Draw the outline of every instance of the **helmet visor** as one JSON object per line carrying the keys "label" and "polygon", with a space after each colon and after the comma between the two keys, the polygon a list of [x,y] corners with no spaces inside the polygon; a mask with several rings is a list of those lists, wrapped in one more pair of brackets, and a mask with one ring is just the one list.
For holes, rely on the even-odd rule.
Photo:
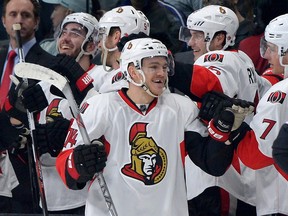
{"label": "helmet visor", "polygon": [[265,36],[262,36],[260,42],[260,54],[263,59],[264,57],[264,56],[266,52],[268,47],[267,42],[264,37]]}
{"label": "helmet visor", "polygon": [[183,26],[181,26],[179,32],[179,40],[187,43],[187,45],[192,35],[191,34],[190,28],[189,30],[187,27]]}

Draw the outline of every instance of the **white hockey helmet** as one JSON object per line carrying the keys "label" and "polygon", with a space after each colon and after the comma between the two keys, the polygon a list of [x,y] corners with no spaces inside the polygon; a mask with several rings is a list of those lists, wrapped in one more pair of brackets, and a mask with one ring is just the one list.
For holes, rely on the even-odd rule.
{"label": "white hockey helmet", "polygon": [[119,27],[121,31],[121,37],[129,35],[133,33],[138,34],[136,33],[142,32],[146,34],[147,35],[149,35],[150,31],[150,23],[146,16],[141,11],[137,11],[134,7],[130,6],[121,6],[123,7],[118,7],[111,10],[107,12],[103,15],[99,21],[100,30],[100,34],[104,34],[108,37],[111,27]]}
{"label": "white hockey helmet", "polygon": [[288,14],[284,14],[277,17],[270,21],[270,23],[266,26],[264,35],[266,41],[271,43],[277,46],[278,48],[278,52],[280,63],[281,65],[285,67],[285,78],[287,78],[288,76],[288,56],[285,57],[285,61],[283,57],[288,54]]}
{"label": "white hockey helmet", "polygon": [[[92,55],[92,57],[94,57],[98,48],[97,44],[99,43],[98,35],[99,29],[99,24],[96,18],[93,16],[87,13],[80,12],[78,13],[74,13],[67,15],[64,19],[61,24],[61,28],[59,36],[60,37],[64,27],[69,23],[77,23],[83,26],[87,31],[87,33],[83,42],[81,46],[81,51],[78,55],[76,59],[77,62],[81,57],[84,54],[88,55]],[[85,51],[85,46],[87,42],[91,42],[95,43],[95,49],[89,53]]]}
{"label": "white hockey helmet", "polygon": [[[158,97],[154,95],[153,95],[145,84],[145,77],[144,73],[141,68],[142,68],[142,60],[145,58],[150,58],[158,56],[166,57],[168,62],[168,51],[165,45],[160,41],[156,39],[148,38],[138,38],[140,39],[135,39],[130,41],[126,43],[122,51],[120,58],[120,65],[121,69],[125,76],[128,82],[130,82],[137,86],[139,86],[143,87],[146,92],[155,97]],[[143,78],[142,83],[135,83],[131,77],[130,76],[128,71],[128,67],[130,63],[133,63],[134,65],[142,76]]]}
{"label": "white hockey helmet", "polygon": [[[190,30],[202,31],[204,34],[205,42],[207,42],[207,50],[209,50],[210,43],[214,36],[216,32],[222,31],[226,32],[226,42],[223,48],[224,50],[229,46],[233,46],[235,43],[235,38],[236,32],[239,26],[239,22],[237,17],[235,13],[230,9],[226,7],[217,5],[209,5],[205,7],[190,14],[187,19],[187,28]],[[186,37],[184,34],[184,29],[182,28],[179,34],[179,40],[187,42],[187,30],[186,33]]]}

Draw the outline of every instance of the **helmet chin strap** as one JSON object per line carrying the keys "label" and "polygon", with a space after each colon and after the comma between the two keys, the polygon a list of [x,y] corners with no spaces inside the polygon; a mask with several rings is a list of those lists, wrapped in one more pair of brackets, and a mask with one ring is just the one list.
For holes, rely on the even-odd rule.
{"label": "helmet chin strap", "polygon": [[104,53],[102,65],[103,65],[103,69],[107,72],[111,72],[113,70],[112,66],[110,69],[108,69],[106,64],[108,53],[108,52],[112,52],[117,50],[118,48],[117,46],[113,48],[109,49],[107,48],[105,44],[106,42],[106,37],[103,38],[103,43]]}
{"label": "helmet chin strap", "polygon": [[288,78],[288,66],[285,66],[284,69],[284,79]]}
{"label": "helmet chin strap", "polygon": [[157,98],[161,95],[162,95],[162,94],[168,87],[168,75],[165,83],[165,87],[163,87],[163,89],[162,93],[158,95],[153,94],[149,88],[146,84],[145,81],[145,76],[142,70],[140,71],[142,71],[141,75],[143,76],[144,80],[144,81],[141,82],[144,83],[140,86],[144,89],[144,91],[150,95],[151,96],[155,98]]}

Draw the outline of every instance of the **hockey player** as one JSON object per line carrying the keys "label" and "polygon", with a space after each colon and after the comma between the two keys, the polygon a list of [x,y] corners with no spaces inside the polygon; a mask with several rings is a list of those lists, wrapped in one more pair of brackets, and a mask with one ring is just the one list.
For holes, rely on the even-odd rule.
{"label": "hockey player", "polygon": [[[168,53],[164,44],[157,40],[149,38],[128,41],[123,49],[120,60],[121,67],[129,84],[129,89],[125,88],[118,91],[97,95],[87,100],[83,107],[82,117],[92,143],[84,143],[79,133],[76,121],[72,122],[63,151],[58,155],[56,163],[57,169],[64,183],[71,189],[80,189],[87,181],[92,180],[86,204],[86,216],[98,215],[103,216],[109,214],[97,182],[93,177],[95,173],[103,170],[106,160],[106,166],[103,172],[118,214],[127,216],[144,215],[157,216],[161,215],[172,216],[178,215],[188,216],[188,212],[186,194],[183,163],[185,151],[185,147],[193,161],[205,171],[214,175],[222,175],[230,163],[233,155],[233,147],[228,139],[234,120],[234,113],[226,109],[222,110],[219,115],[210,122],[210,137],[207,133],[207,129],[198,119],[198,108],[189,98],[171,93],[162,94],[167,87],[168,65],[167,59]],[[94,139],[104,139],[105,147],[93,143]],[[246,104],[242,109],[250,107]],[[235,141],[229,137],[234,145]]]}
{"label": "hockey player", "polygon": [[[69,102],[65,99],[63,94],[59,90],[44,82],[40,83],[23,91],[22,96],[24,98],[22,101],[26,108],[31,112],[35,112],[41,110],[38,125],[36,125],[35,135],[41,156],[42,171],[47,204],[49,212],[58,213],[66,213],[83,214],[85,202],[87,197],[87,187],[83,190],[79,192],[69,190],[62,182],[55,168],[56,157],[63,147],[65,139],[72,116],[69,106]],[[95,66],[90,62],[95,55],[98,45],[98,29],[99,27],[97,19],[91,15],[86,13],[74,13],[65,17],[61,25],[60,33],[57,42],[57,48],[60,54],[56,56],[56,59],[50,64],[51,68],[68,78],[76,101],[79,105],[85,97],[91,94],[96,94],[97,92],[93,90],[92,79],[86,71]]]}
{"label": "hockey player", "polygon": [[[277,157],[277,151],[281,153],[286,147],[280,144],[282,133],[285,133],[285,126],[280,132],[280,136],[278,141],[276,138],[282,125],[287,121],[288,117],[287,110],[288,102],[287,97],[288,85],[287,74],[288,56],[287,52],[288,48],[287,40],[288,36],[288,13],[277,17],[271,21],[266,27],[264,35],[266,42],[265,50],[263,49],[264,57],[268,58],[273,72],[284,72],[284,80],[272,86],[262,98],[259,102],[256,113],[250,125],[251,129],[247,131],[247,133],[239,144],[237,149],[237,153],[245,165],[257,170],[256,175],[256,206],[258,215],[264,215],[278,213],[288,215],[288,209],[286,201],[288,198],[287,190],[288,186],[288,176],[277,165],[277,163],[283,167]],[[272,159],[274,150],[275,161]],[[275,143],[272,150],[272,145],[275,140]]]}
{"label": "hockey player", "polygon": [[[235,35],[239,25],[236,14],[229,8],[217,5],[210,5],[190,14],[187,20],[187,27],[181,27],[179,34],[179,39],[185,41],[192,48],[195,60],[191,77],[191,83],[189,84],[185,81],[190,87],[188,95],[194,99],[200,101],[204,94],[212,90],[222,92],[231,97],[252,101],[257,105],[260,97],[271,85],[267,80],[260,77],[256,72],[253,64],[250,58],[243,52],[230,48],[234,45],[235,39]],[[194,178],[196,170],[193,172],[187,171],[187,178],[188,198],[190,199],[195,197],[208,187],[217,185],[227,190],[234,196],[250,204],[254,205],[254,194],[255,188],[253,182],[254,171],[247,169],[238,159],[234,160],[233,166],[231,166],[223,177],[217,178],[207,175],[191,163],[189,158],[185,167],[194,166],[203,180],[199,180]],[[171,84],[176,84],[180,91],[185,88],[184,93],[187,93],[187,86],[181,86],[173,81],[173,77],[171,77]],[[176,77],[183,68],[176,63]],[[245,119],[246,122],[251,121],[252,115]],[[246,184],[247,178],[251,180],[251,184]],[[230,179],[235,179],[233,183]],[[191,66],[187,66],[189,67],[191,72]]]}
{"label": "hockey player", "polygon": [[123,73],[117,69],[119,68],[119,62],[120,52],[118,49],[117,45],[121,38],[125,37],[132,34],[137,34],[141,32],[148,36],[150,31],[150,24],[147,18],[141,11],[137,11],[134,7],[130,6],[124,6],[115,8],[107,12],[103,16],[99,21],[99,36],[101,40],[99,44],[99,49],[101,49],[101,60],[103,67],[96,67],[92,70],[89,73],[94,80],[93,83],[94,87],[99,93],[103,93],[118,90],[122,87],[128,86],[127,82],[124,79]]}

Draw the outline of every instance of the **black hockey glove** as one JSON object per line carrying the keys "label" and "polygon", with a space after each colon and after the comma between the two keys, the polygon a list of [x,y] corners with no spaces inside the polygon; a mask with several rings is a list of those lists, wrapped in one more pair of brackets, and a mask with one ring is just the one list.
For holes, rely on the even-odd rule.
{"label": "black hockey glove", "polygon": [[17,154],[18,150],[23,149],[25,148],[27,143],[30,139],[30,131],[22,124],[13,126],[10,122],[10,117],[3,113],[0,113],[0,151],[7,150],[8,150],[12,153]]}
{"label": "black hockey glove", "polygon": [[39,112],[48,106],[48,102],[41,86],[37,84],[36,85],[30,86],[28,88],[23,91],[22,96],[23,97],[22,102],[23,103],[25,108],[29,110],[29,112]]}
{"label": "black hockey glove", "polygon": [[51,69],[66,77],[69,80],[72,91],[75,99],[78,105],[80,105],[89,90],[93,88],[93,83],[92,85],[93,80],[88,73],[84,71],[82,67],[78,64],[73,57],[63,54],[59,54],[56,56],[56,60],[52,61]]}
{"label": "black hockey glove", "polygon": [[33,112],[40,111],[46,107],[47,105],[48,107],[48,102],[42,89],[41,86],[37,85],[35,81],[30,80],[29,85],[25,82],[23,80],[19,81],[16,77],[11,78],[16,86],[15,89],[11,88],[9,92],[9,96],[7,100],[5,102],[5,106],[4,108],[6,112],[9,116],[17,119],[24,123],[26,126],[27,124],[27,114],[26,110],[27,108],[29,112]]}
{"label": "black hockey glove", "polygon": [[272,146],[272,152],[273,158],[278,166],[282,169],[287,173],[288,173],[288,123],[285,123],[281,128],[277,137],[274,142]]}
{"label": "black hockey glove", "polygon": [[73,155],[74,162],[76,169],[80,176],[77,180],[80,183],[86,182],[92,179],[95,174],[95,173],[100,172],[103,170],[106,165],[107,158],[107,154],[106,154],[104,145],[99,140],[95,140],[92,144],[84,145],[77,146],[74,150]]}
{"label": "black hockey glove", "polygon": [[228,140],[234,123],[234,115],[230,108],[226,108],[223,110],[210,121],[208,125],[208,131],[210,136],[214,139],[220,142],[224,142]]}
{"label": "black hockey glove", "polygon": [[214,91],[212,91],[207,93],[202,97],[201,104],[201,108],[199,113],[199,117],[203,120],[206,121],[210,121],[215,115],[215,114],[219,113],[219,111],[223,109],[224,103],[223,105],[223,101],[229,101],[231,98],[226,95],[225,94]]}
{"label": "black hockey glove", "polygon": [[49,122],[45,124],[36,124],[35,137],[34,137],[37,141],[37,146],[39,150],[39,154],[41,155],[45,153],[49,153],[52,157],[57,157],[58,155],[61,151],[63,147],[69,127],[70,123],[70,121],[64,118],[57,118],[51,117]]}

